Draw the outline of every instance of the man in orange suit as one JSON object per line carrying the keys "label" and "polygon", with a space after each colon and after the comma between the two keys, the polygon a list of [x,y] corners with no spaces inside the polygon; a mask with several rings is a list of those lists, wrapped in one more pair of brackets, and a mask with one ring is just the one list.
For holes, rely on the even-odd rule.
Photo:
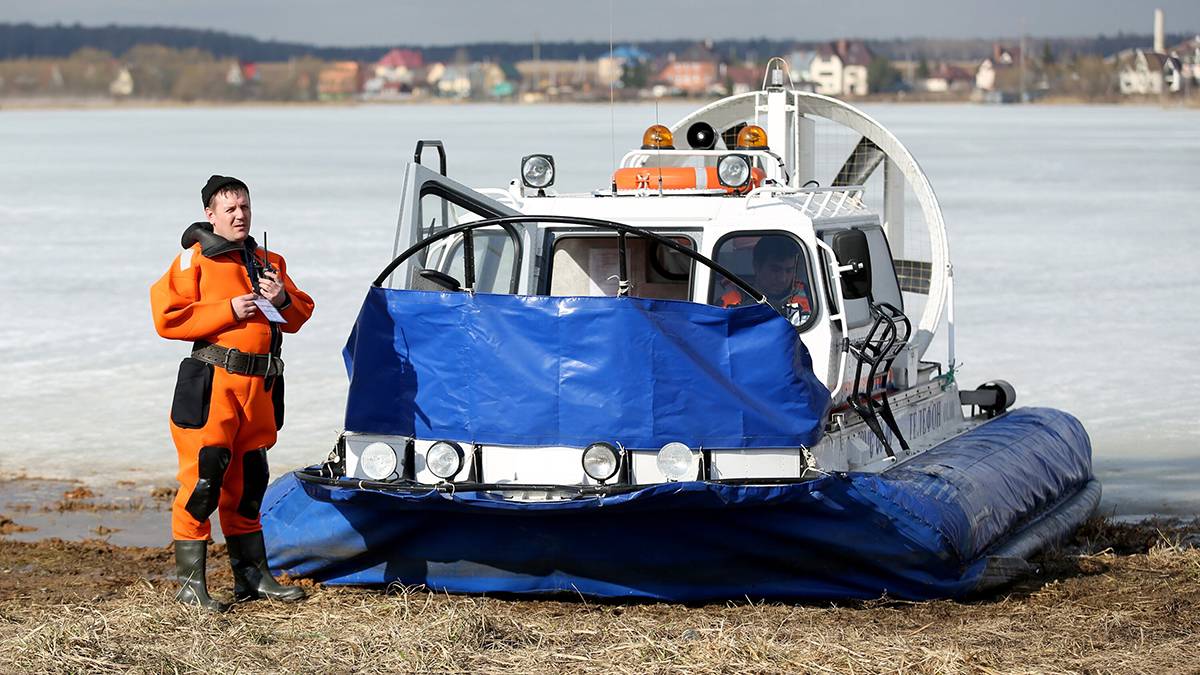
{"label": "man in orange suit", "polygon": [[[754,274],[753,284],[766,295],[767,302],[787,318],[791,318],[790,310],[798,311],[801,319],[807,318],[811,313],[811,305],[801,266],[800,248],[794,240],[784,235],[766,235],[759,238],[754,247],[752,255],[752,266]],[[720,304],[725,308],[752,304],[753,298],[743,296],[740,290],[734,288],[721,295]]]}
{"label": "man in orange suit", "polygon": [[192,352],[180,365],[169,425],[178,454],[180,488],[172,507],[172,525],[177,571],[182,587],[175,597],[182,602],[224,612],[229,606],[212,598],[206,589],[205,566],[211,514],[218,512],[234,572],[236,600],[265,598],[296,602],[306,596],[301,588],[278,584],[268,571],[259,511],[269,478],[266,454],[283,422],[283,361],[279,358],[283,333],[296,333],[315,309],[312,298],[293,284],[281,255],[261,249],[250,235],[251,210],[248,186],[234,177],[213,175],[201,191],[207,221],[192,224],[183,232],[182,252],[150,290],[155,329],[162,337],[193,342]]}

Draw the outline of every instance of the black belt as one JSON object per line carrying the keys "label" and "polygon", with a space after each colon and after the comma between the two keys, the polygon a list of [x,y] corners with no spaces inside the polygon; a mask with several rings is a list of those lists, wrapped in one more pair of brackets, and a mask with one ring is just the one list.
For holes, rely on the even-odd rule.
{"label": "black belt", "polygon": [[192,358],[224,368],[228,373],[252,376],[271,377],[282,375],[284,370],[284,363],[281,358],[268,354],[260,354],[241,351],[235,348],[228,348],[217,345],[210,344],[203,346],[197,346],[191,354]]}

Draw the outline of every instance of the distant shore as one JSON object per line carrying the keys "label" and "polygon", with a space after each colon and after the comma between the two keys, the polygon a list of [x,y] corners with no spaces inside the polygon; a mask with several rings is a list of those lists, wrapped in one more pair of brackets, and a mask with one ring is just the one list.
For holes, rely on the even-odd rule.
{"label": "distant shore", "polygon": [[[609,106],[610,101],[585,99],[578,100],[560,99],[525,102],[510,100],[488,100],[435,98],[362,100],[298,101],[249,100],[245,101],[211,100],[137,99],[115,99],[107,97],[73,98],[59,97],[0,98],[0,111],[123,110],[213,108],[349,108],[373,106],[432,106],[485,105],[534,106],[545,105],[578,105]],[[993,104],[972,100],[968,97],[947,97],[915,94],[899,95],[888,94],[845,99],[853,105],[889,104],[956,105],[1116,106],[1200,109],[1200,95],[1184,99],[1163,99],[1159,97],[1130,97],[1095,99],[1056,96],[1043,98],[1024,104]],[[663,103],[693,104],[698,107],[713,102],[710,98],[672,98],[658,99]],[[616,105],[653,104],[653,99],[616,100]]]}

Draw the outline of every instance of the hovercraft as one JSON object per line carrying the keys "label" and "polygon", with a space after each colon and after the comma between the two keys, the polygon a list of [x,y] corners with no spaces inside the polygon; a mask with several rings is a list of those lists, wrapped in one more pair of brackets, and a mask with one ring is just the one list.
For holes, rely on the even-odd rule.
{"label": "hovercraft", "polygon": [[[1079,421],[1061,410],[1013,407],[1016,390],[1000,379],[960,392],[954,354],[952,270],[941,209],[927,178],[906,148],[875,120],[844,102],[794,88],[782,63],[773,60],[763,90],[722,98],[668,127],[653,125],[605,184],[589,194],[557,193],[554,157],[535,153],[522,159],[520,176],[506,189],[470,189],[447,176],[444,146],[423,140],[407,167],[393,256],[369,289],[344,351],[349,381],[345,427],[327,461],[286,474],[270,486],[262,510],[271,569],[329,584],[404,584],[457,593],[571,594],[668,600],[962,597],[1028,574],[1032,555],[1066,536],[1094,511],[1100,499],[1088,436]],[[439,150],[439,171],[420,163],[426,146]],[[935,335],[945,330],[945,360],[931,353]]]}

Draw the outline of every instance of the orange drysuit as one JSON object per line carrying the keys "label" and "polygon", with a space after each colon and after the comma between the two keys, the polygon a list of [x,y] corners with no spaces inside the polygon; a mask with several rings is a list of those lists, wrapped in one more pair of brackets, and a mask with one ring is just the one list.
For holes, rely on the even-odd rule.
{"label": "orange drysuit", "polygon": [[[180,488],[172,508],[172,532],[175,540],[206,540],[211,530],[208,518],[218,510],[222,531],[228,536],[260,531],[259,510],[269,477],[266,452],[275,443],[283,412],[283,378],[241,375],[188,356],[181,362],[171,414],[170,429],[178,452]],[[284,258],[271,251],[269,263],[277,270],[288,297],[280,312],[287,322],[274,327],[260,312],[245,320],[236,319],[230,299],[255,291],[247,269],[265,260],[251,237],[245,243],[231,242],[213,233],[208,223],[196,223],[187,229],[182,242],[185,249],[172,263],[169,270],[151,287],[151,304],[156,331],[165,338],[208,343],[251,353],[277,355],[282,332],[295,333],[309,318],[315,306],[310,296],[298,289],[287,274]]]}
{"label": "orange drysuit", "polygon": [[[806,313],[811,313],[811,308],[805,285],[802,281],[796,281],[793,285],[792,293],[784,300],[783,305],[794,304],[798,306],[801,312]],[[744,304],[745,300],[740,290],[735,288],[723,294],[720,299],[723,308],[727,308],[739,306]]]}

